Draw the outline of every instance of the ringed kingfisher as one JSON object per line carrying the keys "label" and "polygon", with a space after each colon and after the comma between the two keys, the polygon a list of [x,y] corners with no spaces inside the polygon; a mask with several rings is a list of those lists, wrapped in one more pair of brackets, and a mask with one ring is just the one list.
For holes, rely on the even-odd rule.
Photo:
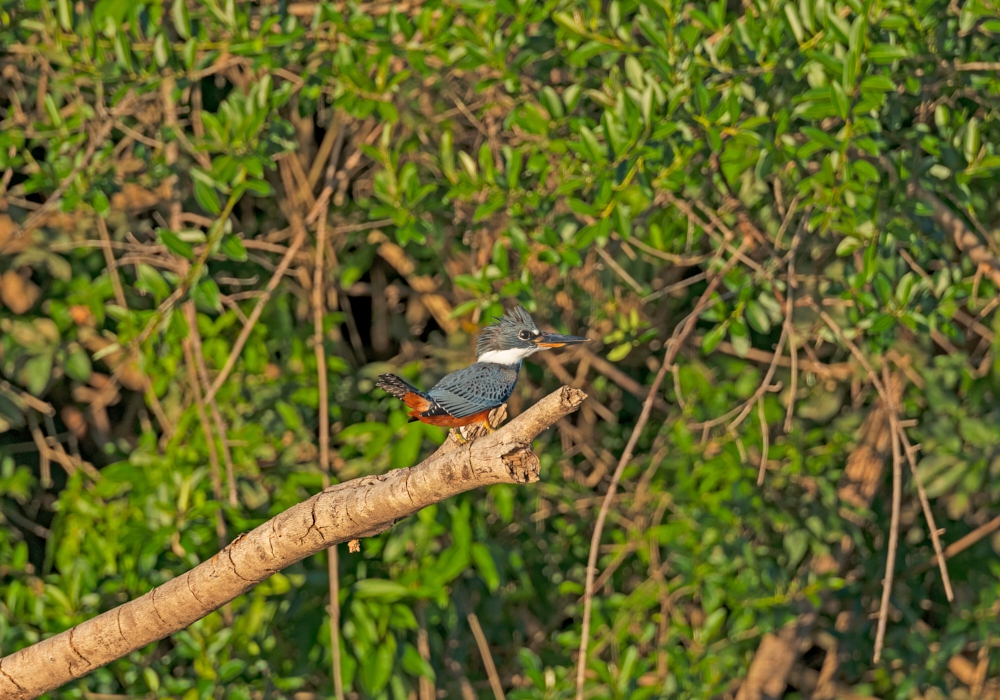
{"label": "ringed kingfisher", "polygon": [[426,393],[393,374],[382,374],[375,385],[397,398],[401,399],[410,410],[411,419],[438,426],[452,428],[481,423],[490,433],[494,430],[488,418],[491,411],[505,403],[513,392],[523,359],[538,351],[586,342],[588,338],[542,332],[525,309],[519,306],[512,309],[494,323],[484,328],[477,342],[477,362],[468,367],[448,374]]}

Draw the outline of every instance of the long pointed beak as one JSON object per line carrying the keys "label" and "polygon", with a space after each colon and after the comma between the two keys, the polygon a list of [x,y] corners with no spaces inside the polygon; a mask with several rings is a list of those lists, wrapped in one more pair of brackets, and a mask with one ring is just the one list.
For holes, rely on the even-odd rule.
{"label": "long pointed beak", "polygon": [[588,341],[589,339],[585,337],[558,334],[554,333],[542,333],[534,339],[535,344],[541,348],[556,348],[583,343]]}

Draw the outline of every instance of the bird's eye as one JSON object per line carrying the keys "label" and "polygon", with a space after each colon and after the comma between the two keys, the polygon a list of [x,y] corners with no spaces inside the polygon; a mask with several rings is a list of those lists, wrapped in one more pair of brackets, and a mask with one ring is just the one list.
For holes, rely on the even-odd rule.
{"label": "bird's eye", "polygon": [[518,335],[520,339],[524,340],[528,340],[532,337],[530,331],[525,330],[521,330]]}

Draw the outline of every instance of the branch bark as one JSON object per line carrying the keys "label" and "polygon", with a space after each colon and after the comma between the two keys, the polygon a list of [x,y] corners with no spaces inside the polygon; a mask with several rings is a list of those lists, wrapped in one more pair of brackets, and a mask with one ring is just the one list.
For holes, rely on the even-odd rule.
{"label": "branch bark", "polygon": [[29,700],[184,628],[242,594],[276,572],[337,543],[382,532],[396,522],[431,504],[478,487],[501,483],[522,484],[539,480],[539,460],[530,448],[535,436],[579,407],[587,395],[569,387],[562,387],[496,432],[457,447],[452,440],[419,465],[332,486],[239,537],[211,559],[146,594],[64,632],[0,659],[0,697],[10,700]]}

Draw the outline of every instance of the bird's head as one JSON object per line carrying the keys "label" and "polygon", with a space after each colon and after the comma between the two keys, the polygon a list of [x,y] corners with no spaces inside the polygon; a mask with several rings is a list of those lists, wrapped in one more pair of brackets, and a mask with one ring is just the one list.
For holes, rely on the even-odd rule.
{"label": "bird's head", "polygon": [[586,342],[587,338],[540,331],[528,312],[522,306],[517,306],[482,331],[477,343],[478,362],[488,362],[505,365],[515,365],[528,356],[540,350],[555,348]]}

